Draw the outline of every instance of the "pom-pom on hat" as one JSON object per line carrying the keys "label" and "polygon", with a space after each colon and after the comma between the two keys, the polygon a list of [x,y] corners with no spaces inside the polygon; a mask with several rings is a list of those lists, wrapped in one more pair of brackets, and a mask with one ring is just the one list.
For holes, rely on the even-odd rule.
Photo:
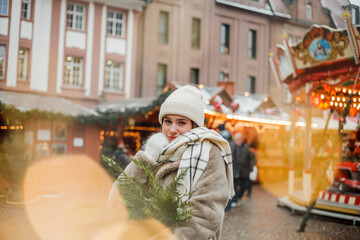
{"label": "pom-pom on hat", "polygon": [[194,122],[200,127],[202,127],[204,123],[204,109],[203,96],[201,92],[196,88],[192,86],[186,85],[176,90],[170,94],[161,106],[159,116],[159,121],[162,125],[162,120],[165,115],[170,114],[180,115],[188,118]]}

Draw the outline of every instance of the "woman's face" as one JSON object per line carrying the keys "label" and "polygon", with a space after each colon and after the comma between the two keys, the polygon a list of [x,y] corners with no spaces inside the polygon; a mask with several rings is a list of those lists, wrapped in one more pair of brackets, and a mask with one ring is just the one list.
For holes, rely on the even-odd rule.
{"label": "woman's face", "polygon": [[192,121],[189,119],[183,116],[171,114],[170,114],[163,116],[162,128],[162,132],[168,139],[170,143],[173,140],[177,137],[183,134],[192,129]]}

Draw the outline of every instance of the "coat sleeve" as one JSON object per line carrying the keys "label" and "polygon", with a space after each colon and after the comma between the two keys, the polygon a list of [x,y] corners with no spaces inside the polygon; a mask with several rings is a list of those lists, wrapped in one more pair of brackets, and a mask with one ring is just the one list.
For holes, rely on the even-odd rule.
{"label": "coat sleeve", "polygon": [[[130,177],[134,177],[139,181],[145,185],[148,181],[147,177],[144,174],[140,168],[133,162],[132,162],[127,165],[127,166],[124,171],[126,175]],[[111,189],[109,193],[108,199],[109,203],[113,206],[117,206],[120,202],[120,193],[117,186],[118,180],[116,180],[113,184]],[[145,161],[150,163],[150,161],[144,153],[145,152],[141,150],[137,152],[137,154],[133,157],[139,161]],[[123,176],[121,175],[118,177],[120,178]]]}
{"label": "coat sleeve", "polygon": [[187,222],[185,226],[181,227],[175,229],[175,234],[180,240],[201,239],[220,239],[221,232],[224,215],[224,210],[229,199],[229,194],[226,172],[226,165],[221,155],[221,151],[217,146],[213,145],[210,151],[210,159],[205,169],[193,190],[190,200],[193,204],[192,211],[193,209],[193,217]]}

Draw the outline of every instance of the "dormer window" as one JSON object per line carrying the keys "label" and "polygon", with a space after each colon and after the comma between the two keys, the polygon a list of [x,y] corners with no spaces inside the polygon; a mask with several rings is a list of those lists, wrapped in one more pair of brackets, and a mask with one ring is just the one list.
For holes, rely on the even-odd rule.
{"label": "dormer window", "polygon": [[306,8],[306,19],[310,21],[312,20],[312,7],[311,3],[307,3]]}

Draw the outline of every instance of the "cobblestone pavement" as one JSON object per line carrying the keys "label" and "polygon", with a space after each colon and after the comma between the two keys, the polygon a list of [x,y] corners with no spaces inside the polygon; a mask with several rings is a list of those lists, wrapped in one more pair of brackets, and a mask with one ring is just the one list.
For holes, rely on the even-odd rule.
{"label": "cobblestone pavement", "polygon": [[28,219],[23,205],[19,204],[9,204],[5,203],[5,199],[3,196],[0,200],[0,239],[3,240],[40,240],[40,239],[35,232],[32,227]]}
{"label": "cobblestone pavement", "polygon": [[[226,213],[223,228],[223,240],[236,240],[240,239],[249,240],[255,239],[266,240],[299,239],[304,240],[308,239],[313,240],[332,239],[336,240],[347,239],[360,239],[360,226],[354,226],[349,222],[334,221],[333,219],[315,216],[309,219],[308,224],[304,233],[297,232],[300,226],[302,220],[302,216],[298,214],[291,214],[290,210],[282,207],[277,207],[277,197],[269,192],[266,187],[259,185],[254,185],[252,198],[244,197],[241,205]],[[24,209],[23,205],[16,205],[6,204],[4,198],[0,198],[0,240],[41,240],[32,228]],[[278,192],[275,194],[279,194],[279,188],[277,184],[275,187]]]}
{"label": "cobblestone pavement", "polygon": [[353,226],[351,222],[343,222],[328,218],[313,216],[309,219],[304,233],[297,232],[302,221],[302,215],[298,214],[292,214],[289,209],[281,207],[277,207],[277,197],[264,189],[261,185],[254,185],[251,198],[243,197],[241,204],[230,211],[226,213],[224,221],[222,239],[225,240],[236,240],[240,239],[249,240],[257,239],[264,240],[278,240],[287,239],[295,240],[299,239],[303,240],[307,239],[312,240],[322,240],[360,239],[360,226]]}

